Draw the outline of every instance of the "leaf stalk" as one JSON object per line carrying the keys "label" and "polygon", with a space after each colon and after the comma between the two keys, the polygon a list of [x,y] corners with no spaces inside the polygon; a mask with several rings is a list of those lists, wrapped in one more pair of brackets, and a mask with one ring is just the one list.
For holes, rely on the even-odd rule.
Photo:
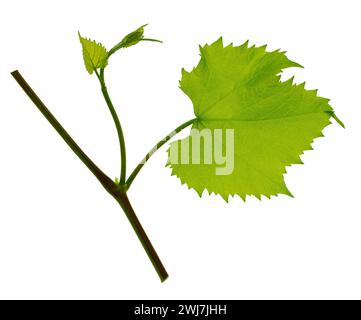
{"label": "leaf stalk", "polygon": [[185,128],[193,124],[196,119],[196,118],[190,120],[185,122],[179,126],[174,130],[167,135],[154,146],[146,155],[135,168],[131,174],[128,178],[126,182],[127,188],[129,188],[132,183],[137,175],[146,163],[154,153],[166,143],[174,136]]}

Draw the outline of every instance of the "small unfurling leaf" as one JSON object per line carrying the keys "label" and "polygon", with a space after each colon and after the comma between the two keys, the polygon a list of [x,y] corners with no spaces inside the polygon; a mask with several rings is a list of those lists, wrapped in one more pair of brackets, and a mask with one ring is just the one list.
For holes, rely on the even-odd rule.
{"label": "small unfurling leaf", "polygon": [[132,46],[136,44],[144,38],[144,27],[148,24],[144,24],[146,25],[143,25],[134,31],[130,33],[123,38],[121,42],[122,43],[122,47],[125,48]]}
{"label": "small unfurling leaf", "polygon": [[127,48],[136,44],[142,40],[144,39],[144,28],[146,24],[140,27],[134,31],[125,36],[122,40],[109,51],[108,57],[115,53],[117,51],[122,48]]}

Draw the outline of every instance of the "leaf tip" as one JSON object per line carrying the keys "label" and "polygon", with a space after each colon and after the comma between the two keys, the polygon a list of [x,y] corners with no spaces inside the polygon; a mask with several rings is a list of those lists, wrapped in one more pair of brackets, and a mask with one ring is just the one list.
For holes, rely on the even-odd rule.
{"label": "leaf tip", "polygon": [[342,128],[346,129],[345,125],[337,116],[334,111],[326,111]]}

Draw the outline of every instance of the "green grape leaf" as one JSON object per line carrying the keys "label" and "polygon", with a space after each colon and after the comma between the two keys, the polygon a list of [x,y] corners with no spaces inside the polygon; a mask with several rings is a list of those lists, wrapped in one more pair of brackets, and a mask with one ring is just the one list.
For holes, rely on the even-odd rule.
{"label": "green grape leaf", "polygon": [[80,42],[82,46],[83,56],[85,66],[87,71],[91,74],[98,68],[105,68],[108,63],[108,53],[105,47],[101,44],[86,38],[81,37],[80,33],[78,32]]}
{"label": "green grape leaf", "polygon": [[201,60],[190,73],[183,69],[180,84],[181,90],[191,99],[196,119],[193,123],[191,133],[187,138],[173,142],[169,148],[167,165],[171,167],[172,173],[201,196],[205,188],[210,193],[220,194],[227,202],[230,195],[238,195],[244,200],[252,194],[261,200],[261,194],[269,198],[273,195],[284,194],[292,196],[285,183],[283,176],[288,165],[302,163],[300,156],[305,150],[312,150],[311,144],[315,138],[323,136],[321,131],[330,123],[330,117],[337,119],[327,99],[317,96],[317,90],[306,90],[304,84],[295,85],[292,79],[281,82],[280,75],[283,69],[301,66],[287,58],[284,52],[278,50],[271,52],[266,51],[266,46],[258,47],[249,47],[247,42],[240,46],[229,45],[225,47],[221,38],[212,44],[200,47]]}

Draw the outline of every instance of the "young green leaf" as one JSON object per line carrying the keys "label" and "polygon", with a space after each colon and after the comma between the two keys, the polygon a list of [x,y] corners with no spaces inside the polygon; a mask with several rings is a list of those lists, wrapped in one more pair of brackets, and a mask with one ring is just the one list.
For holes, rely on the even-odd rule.
{"label": "young green leaf", "polygon": [[107,56],[110,56],[120,49],[123,48],[127,48],[136,44],[142,40],[144,39],[144,28],[146,24],[138,28],[134,31],[128,34],[116,45],[109,51],[109,55]]}
{"label": "young green leaf", "polygon": [[120,49],[129,47],[135,45],[141,41],[149,41],[158,42],[162,43],[162,41],[155,39],[148,38],[144,38],[144,27],[148,25],[146,24],[138,28],[134,31],[128,34],[116,45],[109,51],[108,57],[110,56]]}
{"label": "young green leaf", "polygon": [[[215,130],[222,129],[221,153],[227,153],[226,129],[234,129],[232,164],[217,164],[213,159],[212,163],[191,163],[182,163],[178,156],[175,162],[170,154],[172,150],[179,150],[185,158],[192,159],[196,151],[204,161],[207,150],[200,144],[198,150],[192,149],[193,134],[182,141],[185,148],[176,140],[169,149],[168,165],[172,167],[172,175],[178,176],[182,182],[193,188],[201,195],[206,188],[211,193],[220,194],[227,202],[229,195],[239,195],[244,201],[247,195],[253,195],[260,199],[261,195],[268,197],[279,194],[291,195],[283,179],[286,167],[292,164],[301,164],[300,155],[306,150],[310,150],[312,141],[317,137],[321,137],[323,128],[330,124],[330,117],[334,115],[328,99],[317,97],[317,91],[305,90],[304,84],[295,85],[292,79],[284,82],[280,81],[280,73],[285,68],[302,66],[286,58],[285,52],[276,51],[267,52],[265,47],[249,47],[248,42],[238,47],[230,45],[224,48],[222,38],[212,44],[200,48],[201,58],[199,64],[190,73],[183,70],[179,88],[191,99],[196,117],[192,129],[209,129],[212,135],[212,140],[215,144]],[[226,174],[216,174],[219,167],[229,165],[231,170]]]}
{"label": "young green leaf", "polygon": [[80,42],[82,46],[84,63],[87,71],[91,74],[98,68],[105,68],[109,62],[107,61],[108,55],[106,48],[100,43],[98,43],[89,39],[81,37],[80,33],[78,32]]}
{"label": "young green leaf", "polygon": [[143,25],[134,31],[130,33],[123,38],[121,42],[122,43],[122,47],[125,48],[132,46],[136,44],[144,38],[144,28],[146,25],[147,24]]}

